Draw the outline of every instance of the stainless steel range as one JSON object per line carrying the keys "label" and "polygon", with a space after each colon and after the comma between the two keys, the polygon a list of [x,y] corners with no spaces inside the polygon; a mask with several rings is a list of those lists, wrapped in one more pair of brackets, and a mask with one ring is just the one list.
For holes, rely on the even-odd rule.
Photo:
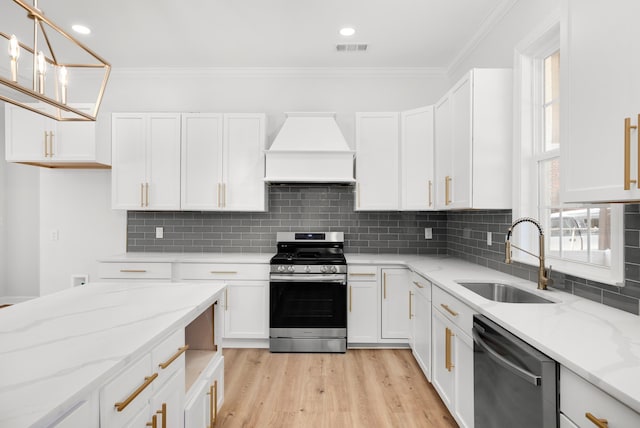
{"label": "stainless steel range", "polygon": [[310,233],[278,232],[277,237],[277,253],[271,260],[270,287],[270,352],[345,352],[347,338],[347,267],[344,252],[344,234],[340,232],[318,232]]}

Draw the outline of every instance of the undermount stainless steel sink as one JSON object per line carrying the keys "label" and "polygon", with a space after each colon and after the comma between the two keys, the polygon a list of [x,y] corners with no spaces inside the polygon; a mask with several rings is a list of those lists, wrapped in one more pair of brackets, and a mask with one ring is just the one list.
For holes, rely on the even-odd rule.
{"label": "undermount stainless steel sink", "polygon": [[492,282],[456,282],[460,285],[487,299],[498,302],[507,303],[556,303],[537,295],[515,287],[508,284]]}

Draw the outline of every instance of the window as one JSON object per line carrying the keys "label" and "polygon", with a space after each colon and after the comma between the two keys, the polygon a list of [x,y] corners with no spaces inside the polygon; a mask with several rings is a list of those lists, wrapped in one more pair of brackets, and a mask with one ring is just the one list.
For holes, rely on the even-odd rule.
{"label": "window", "polygon": [[[530,37],[517,48],[516,63],[516,80],[519,84],[518,93],[519,121],[516,125],[520,138],[520,143],[514,152],[514,161],[517,166],[515,177],[514,217],[529,216],[539,219],[545,233],[545,252],[548,265],[553,265],[555,270],[598,281],[613,284],[622,281],[622,211],[619,206],[566,204],[561,203],[560,180],[562,172],[562,161],[560,157],[560,147],[562,141],[560,107],[561,103],[561,52],[559,48],[559,25],[555,22]],[[526,249],[537,254],[538,238],[534,230],[516,230],[513,237]],[[537,260],[521,252],[514,250],[514,259],[527,264],[538,264]]]}

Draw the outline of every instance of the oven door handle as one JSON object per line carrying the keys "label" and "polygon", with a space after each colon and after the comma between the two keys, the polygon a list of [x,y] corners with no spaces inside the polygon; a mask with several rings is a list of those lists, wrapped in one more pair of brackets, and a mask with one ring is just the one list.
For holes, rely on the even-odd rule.
{"label": "oven door handle", "polygon": [[496,362],[508,370],[515,375],[536,386],[541,385],[541,376],[538,376],[524,369],[505,359],[494,350],[483,340],[474,327],[472,330],[473,341],[492,358]]}
{"label": "oven door handle", "polygon": [[287,282],[320,282],[335,283],[346,284],[346,279],[344,275],[334,276],[329,276],[309,275],[276,275],[272,274],[270,277],[270,281]]}

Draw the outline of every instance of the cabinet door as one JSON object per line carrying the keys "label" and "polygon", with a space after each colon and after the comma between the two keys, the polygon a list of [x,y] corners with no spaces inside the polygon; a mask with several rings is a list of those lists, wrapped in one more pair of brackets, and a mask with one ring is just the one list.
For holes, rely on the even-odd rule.
{"label": "cabinet door", "polygon": [[[636,126],[640,112],[640,83],[637,76],[640,69],[640,56],[634,54],[640,33],[636,18],[640,13],[640,2],[633,0],[617,0],[614,7],[609,3],[596,0],[569,0],[565,2],[562,25],[565,30],[561,42],[561,99],[562,129],[561,156],[562,160],[561,195],[563,202],[581,202],[637,200],[640,196],[639,183],[631,184],[631,190],[624,190],[624,118],[631,118],[631,124]],[[631,132],[631,179],[638,180],[637,128]]]}
{"label": "cabinet door", "polygon": [[356,113],[356,193],[355,210],[397,210],[399,206],[398,146],[399,140],[398,113]]}
{"label": "cabinet door", "polygon": [[451,202],[448,207],[453,209],[460,208],[468,208],[472,207],[472,130],[472,86],[471,73],[469,73],[451,89],[451,112],[452,134],[451,155],[452,167],[451,179],[449,187]]}
{"label": "cabinet door", "polygon": [[268,305],[269,281],[257,281],[235,282],[229,281],[226,291],[225,304],[225,338],[246,338],[251,339],[268,338]]}
{"label": "cabinet door", "polygon": [[474,397],[473,356],[473,340],[459,329],[455,327],[454,332],[453,358],[454,370],[454,416],[461,427],[473,428],[474,424]]}
{"label": "cabinet door", "polygon": [[427,379],[431,380],[431,372],[430,368],[431,358],[431,302],[417,290],[417,287],[412,286],[412,348],[414,356],[419,365],[423,371]]}
{"label": "cabinet door", "polygon": [[410,331],[409,304],[409,280],[410,272],[406,269],[382,269],[382,296],[381,315],[382,313],[381,336],[382,339],[408,339]]}
{"label": "cabinet door", "polygon": [[434,110],[432,106],[421,108],[401,113],[401,175],[402,198],[401,209],[406,210],[433,210],[435,205],[434,191]]}
{"label": "cabinet door", "polygon": [[112,119],[112,208],[138,210],[144,209],[144,185],[146,177],[146,122],[144,114],[113,114]]}
{"label": "cabinet door", "polygon": [[146,200],[146,208],[150,210],[180,210],[180,204],[180,114],[167,114],[155,113],[149,115],[148,122],[146,170],[148,192],[145,196]]}
{"label": "cabinet door", "polygon": [[432,366],[432,384],[438,392],[445,405],[451,410],[454,398],[454,367],[451,366],[454,347],[454,342],[451,336],[453,332],[446,318],[436,310],[432,310],[432,335],[433,339]]}
{"label": "cabinet door", "polygon": [[184,114],[182,118],[181,175],[181,209],[186,210],[216,210],[222,208],[221,192],[222,174],[223,114]]}
{"label": "cabinet door", "polygon": [[45,137],[46,125],[50,120],[43,116],[22,108],[5,103],[5,153],[7,161],[16,161],[45,160],[45,153],[47,142],[48,135]]}
{"label": "cabinet door", "polygon": [[184,409],[185,387],[185,368],[180,368],[177,372],[173,374],[157,392],[152,397],[150,401],[151,408],[151,412],[157,414],[157,428],[182,428],[184,425]]}
{"label": "cabinet door", "polygon": [[266,186],[264,179],[265,121],[265,114],[224,114],[224,145],[223,152],[224,164],[223,197],[223,209],[235,211],[266,211]]}
{"label": "cabinet door", "polygon": [[439,101],[434,110],[435,132],[435,178],[434,183],[436,206],[437,209],[449,209],[450,200],[449,181],[453,173],[452,161],[453,157],[452,146],[452,136],[451,101],[450,94],[448,94]]}
{"label": "cabinet door", "polygon": [[202,381],[193,387],[195,390],[194,398],[189,401],[185,406],[184,411],[184,424],[185,428],[205,428],[210,426],[208,415],[209,415],[209,383],[205,381]]}
{"label": "cabinet door", "polygon": [[377,281],[353,281],[349,283],[349,309],[347,323],[348,327],[347,331],[349,343],[377,343],[379,326],[378,317],[378,291]]}
{"label": "cabinet door", "polygon": [[[66,160],[70,161],[79,160],[96,160],[96,146],[95,121],[81,122],[62,122],[50,121],[49,131],[53,133],[51,138],[52,148],[52,159],[57,160]],[[76,106],[80,111],[91,112],[92,108],[85,106]]]}

